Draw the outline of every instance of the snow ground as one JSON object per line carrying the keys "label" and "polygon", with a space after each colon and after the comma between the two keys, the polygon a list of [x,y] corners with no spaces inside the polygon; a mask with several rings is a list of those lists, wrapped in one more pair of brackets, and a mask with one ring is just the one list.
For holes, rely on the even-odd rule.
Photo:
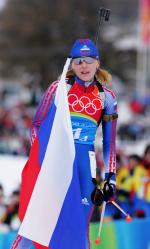
{"label": "snow ground", "polygon": [[13,191],[17,189],[20,183],[21,179],[21,173],[27,159],[28,158],[15,156],[5,155],[0,155],[0,182],[3,186],[4,188],[4,192],[6,196],[9,196],[12,192]]}

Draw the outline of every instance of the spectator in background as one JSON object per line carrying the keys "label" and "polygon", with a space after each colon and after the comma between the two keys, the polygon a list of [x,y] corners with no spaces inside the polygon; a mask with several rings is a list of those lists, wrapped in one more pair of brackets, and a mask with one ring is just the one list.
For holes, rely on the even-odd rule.
{"label": "spectator in background", "polygon": [[6,207],[4,203],[4,192],[3,187],[0,183],[0,225],[3,221],[4,216],[6,209]]}
{"label": "spectator in background", "polygon": [[18,216],[19,200],[20,193],[19,190],[14,190],[16,191],[13,191],[10,197],[10,199],[6,209],[5,218],[4,216],[3,223],[7,225],[8,225],[11,230],[18,230],[18,229],[20,225],[20,221]]}
{"label": "spectator in background", "polygon": [[117,199],[120,204],[126,211],[128,213],[131,215],[135,215],[136,198],[137,194],[138,191],[141,186],[141,178],[145,173],[141,164],[141,159],[138,155],[134,154],[128,156],[128,164],[123,166],[124,167],[119,168],[117,175]]}
{"label": "spectator in background", "polygon": [[9,226],[5,224],[4,225],[4,221],[6,214],[6,206],[4,198],[5,198],[4,194],[4,190],[2,184],[0,184],[0,232],[5,232],[9,230]]}
{"label": "spectator in background", "polygon": [[142,163],[145,169],[148,169],[146,170],[150,171],[150,144],[148,144],[145,149],[143,157]]}
{"label": "spectator in background", "polygon": [[141,216],[150,217],[150,144],[148,144],[145,149],[145,150],[142,161],[142,166],[140,177],[139,183],[140,183],[137,190],[136,210],[136,216]]}

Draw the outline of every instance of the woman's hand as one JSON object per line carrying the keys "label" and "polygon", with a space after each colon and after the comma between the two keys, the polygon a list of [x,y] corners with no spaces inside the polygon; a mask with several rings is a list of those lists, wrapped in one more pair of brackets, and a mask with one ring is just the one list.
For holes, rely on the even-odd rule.
{"label": "woman's hand", "polygon": [[116,195],[116,185],[108,182],[106,181],[105,180],[104,186],[102,192],[103,190],[104,200],[104,201],[108,202],[109,201],[114,200]]}

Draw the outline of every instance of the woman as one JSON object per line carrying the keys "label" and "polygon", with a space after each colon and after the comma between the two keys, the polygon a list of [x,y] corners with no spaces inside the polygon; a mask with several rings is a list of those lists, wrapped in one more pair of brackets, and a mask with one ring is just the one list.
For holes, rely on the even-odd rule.
{"label": "woman", "polygon": [[[113,92],[104,86],[110,81],[111,77],[108,72],[100,68],[100,56],[97,48],[93,42],[89,39],[79,39],[74,44],[70,52],[71,62],[70,69],[67,74],[66,84],[68,93],[68,101],[70,112],[72,128],[74,138],[80,185],[82,201],[87,229],[87,235],[88,233],[88,229],[93,203],[96,205],[100,205],[104,200],[107,201],[114,197],[115,191],[115,178],[116,164],[115,143],[117,108],[116,98]],[[31,141],[33,143],[37,135],[38,129],[45,118],[50,107],[58,85],[60,80],[57,80],[49,86],[38,108],[32,123],[31,132]],[[94,144],[96,131],[101,121],[102,121],[103,133],[103,146],[105,170],[105,183],[102,192],[96,185],[96,164],[94,148]],[[85,238],[85,248],[89,248],[89,238]],[[21,243],[27,243],[24,239],[21,238],[20,247],[16,247],[17,249],[22,248]]]}

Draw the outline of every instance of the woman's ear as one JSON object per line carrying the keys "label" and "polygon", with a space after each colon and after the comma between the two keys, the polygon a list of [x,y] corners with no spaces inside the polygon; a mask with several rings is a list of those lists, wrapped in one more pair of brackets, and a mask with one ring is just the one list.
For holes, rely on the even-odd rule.
{"label": "woman's ear", "polygon": [[97,64],[97,69],[96,67],[97,71],[100,67],[100,61],[98,59]]}

